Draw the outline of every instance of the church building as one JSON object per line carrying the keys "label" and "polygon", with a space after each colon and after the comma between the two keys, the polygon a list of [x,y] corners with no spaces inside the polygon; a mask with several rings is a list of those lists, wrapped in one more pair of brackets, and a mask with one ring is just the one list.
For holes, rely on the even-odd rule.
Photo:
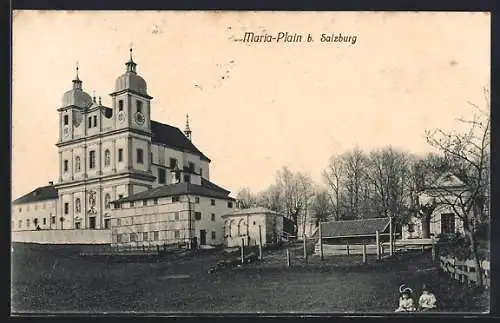
{"label": "church building", "polygon": [[[151,119],[153,97],[148,93],[146,81],[137,73],[137,65],[133,60],[131,48],[130,59],[125,63],[126,71],[116,79],[114,90],[110,95],[112,102],[110,107],[104,106],[99,98],[92,97],[84,91],[78,73],[78,67],[70,90],[64,93],[59,111],[59,137],[56,145],[58,149],[59,172],[57,182],[37,189],[13,201],[12,214],[12,230],[57,230],[61,229],[86,230],[110,230],[110,240],[134,242],[137,235],[158,241],[168,239],[157,232],[168,231],[172,233],[172,239],[182,237],[186,239],[195,236],[204,242],[219,242],[219,236],[223,237],[221,217],[231,207],[233,199],[229,196],[230,192],[210,182],[210,159],[193,144],[188,118],[184,132],[177,128]],[[210,217],[206,228],[198,226],[195,234],[193,228],[181,234],[175,230],[168,229],[157,223],[148,236],[149,231],[134,232],[142,228],[127,224],[127,213],[132,208],[134,214],[155,214],[160,211],[149,208],[149,203],[154,206],[165,199],[182,200],[189,195],[194,203],[201,198],[208,198],[210,210],[196,210]],[[172,212],[172,225],[176,227],[175,221],[182,221],[182,217]],[[212,208],[215,198],[224,208],[220,210]],[[211,239],[199,236],[209,232]],[[159,222],[150,217],[150,221]],[[145,219],[135,219],[140,222]],[[118,218],[112,222],[113,217]],[[216,228],[218,224],[222,229]]]}

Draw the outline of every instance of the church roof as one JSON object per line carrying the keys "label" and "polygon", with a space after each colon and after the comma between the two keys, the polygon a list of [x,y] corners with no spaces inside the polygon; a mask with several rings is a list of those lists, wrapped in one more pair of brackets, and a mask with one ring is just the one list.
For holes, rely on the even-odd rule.
{"label": "church roof", "polygon": [[58,192],[56,188],[52,185],[48,185],[48,186],[39,187],[34,190],[31,192],[19,198],[14,201],[13,202],[14,205],[19,204],[31,203],[36,202],[47,200],[57,199],[58,197]]}
{"label": "church roof", "polygon": [[152,120],[151,122],[152,140],[152,144],[159,144],[164,145],[169,147],[187,152],[200,156],[201,159],[210,162],[210,159],[199,150],[185,135],[181,130],[175,127]]}
{"label": "church roof", "polygon": [[235,200],[228,196],[230,192],[222,188],[207,180],[202,180],[202,184],[200,185],[185,182],[174,184],[165,185],[145,191],[120,199],[114,202],[127,202],[157,198],[189,194],[194,195],[217,198],[231,200]]}
{"label": "church roof", "polygon": [[380,233],[384,233],[387,229],[389,225],[389,218],[371,218],[367,219],[352,220],[340,221],[334,221],[330,222],[322,223],[321,228],[322,238],[328,238],[352,237],[359,236],[375,236],[377,229]]}

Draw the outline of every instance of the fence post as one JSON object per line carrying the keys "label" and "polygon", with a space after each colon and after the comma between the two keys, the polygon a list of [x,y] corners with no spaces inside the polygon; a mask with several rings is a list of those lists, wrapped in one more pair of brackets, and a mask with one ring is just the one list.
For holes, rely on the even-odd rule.
{"label": "fence post", "polygon": [[261,226],[259,223],[259,260],[262,260],[262,239]]}
{"label": "fence post", "polygon": [[[436,250],[434,241],[432,241],[432,262],[434,263],[436,259]],[[423,249],[423,246],[422,247]]]}
{"label": "fence post", "polygon": [[350,254],[349,246],[349,242],[347,240],[346,244],[347,256],[351,255]]}
{"label": "fence post", "polygon": [[303,235],[303,243],[304,259],[304,260],[307,265],[307,248],[306,237],[307,236]]}
{"label": "fence post", "polygon": [[286,250],[286,255],[287,267],[290,267],[290,262],[291,264],[290,257],[290,253],[288,247]]}
{"label": "fence post", "polygon": [[322,226],[320,221],[319,223],[319,237],[320,253],[320,260],[323,261],[324,259],[323,249],[322,234]]}
{"label": "fence post", "polygon": [[377,256],[377,260],[380,260],[381,259],[380,248],[381,250],[380,241],[380,237],[378,229],[376,232],[376,248]]}
{"label": "fence post", "polygon": [[367,262],[367,251],[366,244],[367,243],[363,242],[363,264],[366,264]]}
{"label": "fence post", "polygon": [[393,255],[393,237],[393,230],[392,217],[390,217],[389,228],[390,234],[389,249],[389,253],[392,258]]}
{"label": "fence post", "polygon": [[241,264],[244,264],[244,238],[241,238]]}

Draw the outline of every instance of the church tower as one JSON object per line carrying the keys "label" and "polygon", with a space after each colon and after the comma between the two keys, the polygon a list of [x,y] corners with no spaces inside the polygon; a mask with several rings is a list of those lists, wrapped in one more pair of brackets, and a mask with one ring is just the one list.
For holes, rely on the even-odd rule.
{"label": "church tower", "polygon": [[115,91],[111,93],[113,114],[116,116],[115,121],[115,129],[132,128],[144,133],[151,133],[151,118],[150,101],[152,98],[147,92],[147,85],[144,79],[138,75],[136,70],[137,64],[133,61],[132,48],[130,50],[130,59],[125,63],[126,69],[125,73],[118,77],[115,83]]}

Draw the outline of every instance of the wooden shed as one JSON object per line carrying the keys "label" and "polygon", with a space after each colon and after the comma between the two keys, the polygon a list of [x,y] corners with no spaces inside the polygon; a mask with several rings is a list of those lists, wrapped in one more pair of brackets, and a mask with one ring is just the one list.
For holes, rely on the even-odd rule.
{"label": "wooden shed", "polygon": [[[341,221],[337,221],[322,223],[320,228],[323,245],[323,253],[332,255],[361,254],[363,249],[363,245],[366,245],[368,254],[377,254],[376,238],[378,231],[379,235],[379,243],[384,243],[389,241],[390,235],[389,231],[390,225],[390,218],[370,218],[368,219],[351,220]],[[319,252],[320,246],[320,240],[315,245],[315,252]]]}

